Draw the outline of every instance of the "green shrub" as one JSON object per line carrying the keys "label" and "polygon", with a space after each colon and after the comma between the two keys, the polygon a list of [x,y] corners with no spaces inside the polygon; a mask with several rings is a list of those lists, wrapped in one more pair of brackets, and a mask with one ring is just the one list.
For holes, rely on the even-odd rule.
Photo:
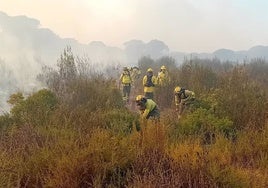
{"label": "green shrub", "polygon": [[[104,122],[104,127],[109,129],[113,131],[114,133],[118,133],[123,134],[130,133],[134,125],[135,126],[137,126],[136,125],[138,121],[138,117],[139,116],[135,115],[127,110],[123,109],[122,110],[118,110],[114,109],[103,113],[102,118]],[[137,127],[134,127],[135,128]]]}
{"label": "green shrub", "polygon": [[181,135],[194,135],[198,136],[200,135],[204,141],[208,139],[213,139],[217,133],[221,133],[227,136],[231,136],[234,131],[233,123],[227,118],[219,118],[217,117],[208,110],[203,108],[199,108],[190,114],[188,114],[184,117],[181,120],[175,129],[176,129],[176,134]]}
{"label": "green shrub", "polygon": [[11,116],[17,124],[21,124],[25,123],[35,125],[44,125],[49,122],[49,118],[55,108],[56,108],[57,102],[56,96],[50,91],[46,89],[43,89],[33,94],[26,99],[21,99],[18,101],[14,103],[14,105],[11,110]]}
{"label": "green shrub", "polygon": [[13,124],[14,122],[10,114],[8,113],[6,113],[0,116],[0,131],[3,130],[4,130]]}

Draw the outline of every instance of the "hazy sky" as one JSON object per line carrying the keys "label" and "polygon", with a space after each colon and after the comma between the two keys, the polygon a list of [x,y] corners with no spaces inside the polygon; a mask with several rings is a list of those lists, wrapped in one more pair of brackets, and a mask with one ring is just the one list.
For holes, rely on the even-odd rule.
{"label": "hazy sky", "polygon": [[220,48],[228,48],[234,50],[246,50],[255,45],[268,45],[268,0],[0,0],[0,10],[11,16],[23,15],[40,20],[41,26],[50,29],[57,34],[62,37],[74,38],[82,43],[88,43],[99,39],[108,45],[122,47],[123,43],[132,39],[139,39],[147,42],[153,39],[158,39],[163,41],[173,50],[188,52],[211,52]]}

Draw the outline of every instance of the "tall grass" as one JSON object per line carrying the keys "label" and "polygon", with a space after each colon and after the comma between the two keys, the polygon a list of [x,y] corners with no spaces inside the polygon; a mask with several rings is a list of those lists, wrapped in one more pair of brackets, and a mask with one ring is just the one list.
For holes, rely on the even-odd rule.
{"label": "tall grass", "polygon": [[267,141],[267,127],[263,133],[256,133],[259,138],[250,144],[244,139],[252,134],[246,131],[241,133],[238,137],[235,144],[222,135],[218,135],[214,143],[209,145],[203,145],[200,139],[194,139],[190,137],[185,140],[171,143],[168,139],[168,128],[161,124],[156,128],[154,124],[150,124],[141,132],[134,131],[128,135],[115,134],[110,129],[95,128],[88,132],[81,132],[74,128],[50,127],[33,127],[29,126],[13,127],[7,135],[1,139],[1,160],[0,183],[1,187],[41,187],[100,187],[107,186],[122,187],[126,186],[133,187],[142,187],[146,186],[157,187],[220,187],[224,186],[231,187],[265,187],[267,183]]}

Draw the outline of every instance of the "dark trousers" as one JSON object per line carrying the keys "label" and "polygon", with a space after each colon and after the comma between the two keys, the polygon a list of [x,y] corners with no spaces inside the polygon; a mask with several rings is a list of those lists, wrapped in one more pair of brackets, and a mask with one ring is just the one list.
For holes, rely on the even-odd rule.
{"label": "dark trousers", "polygon": [[128,101],[129,101],[130,92],[131,90],[131,86],[129,85],[123,85],[123,100]]}

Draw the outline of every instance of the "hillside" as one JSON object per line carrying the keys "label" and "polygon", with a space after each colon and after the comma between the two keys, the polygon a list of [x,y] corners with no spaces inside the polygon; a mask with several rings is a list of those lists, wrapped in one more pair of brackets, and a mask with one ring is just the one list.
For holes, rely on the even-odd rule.
{"label": "hillside", "polygon": [[[260,59],[255,59],[246,64],[240,65],[233,65],[229,63],[223,63],[216,59],[212,60],[192,59],[177,67],[173,58],[161,58],[156,60],[146,57],[139,60],[138,64],[143,74],[147,70],[147,66],[152,66],[156,73],[160,66],[164,65],[168,68],[171,79],[168,85],[157,88],[155,100],[160,108],[161,117],[160,122],[148,121],[141,121],[136,109],[130,110],[125,105],[122,99],[121,92],[116,84],[116,80],[92,69],[90,62],[86,59],[77,58],[68,47],[62,54],[58,61],[58,68],[46,68],[38,76],[38,80],[46,84],[46,88],[25,96],[19,92],[12,94],[8,101],[12,107],[10,112],[0,116],[0,187],[268,187],[268,126],[267,121],[268,63]],[[177,85],[193,90],[196,94],[196,99],[179,120],[174,110],[173,91]],[[141,76],[132,91],[132,95],[142,92]],[[102,46],[99,42],[93,45]]]}

